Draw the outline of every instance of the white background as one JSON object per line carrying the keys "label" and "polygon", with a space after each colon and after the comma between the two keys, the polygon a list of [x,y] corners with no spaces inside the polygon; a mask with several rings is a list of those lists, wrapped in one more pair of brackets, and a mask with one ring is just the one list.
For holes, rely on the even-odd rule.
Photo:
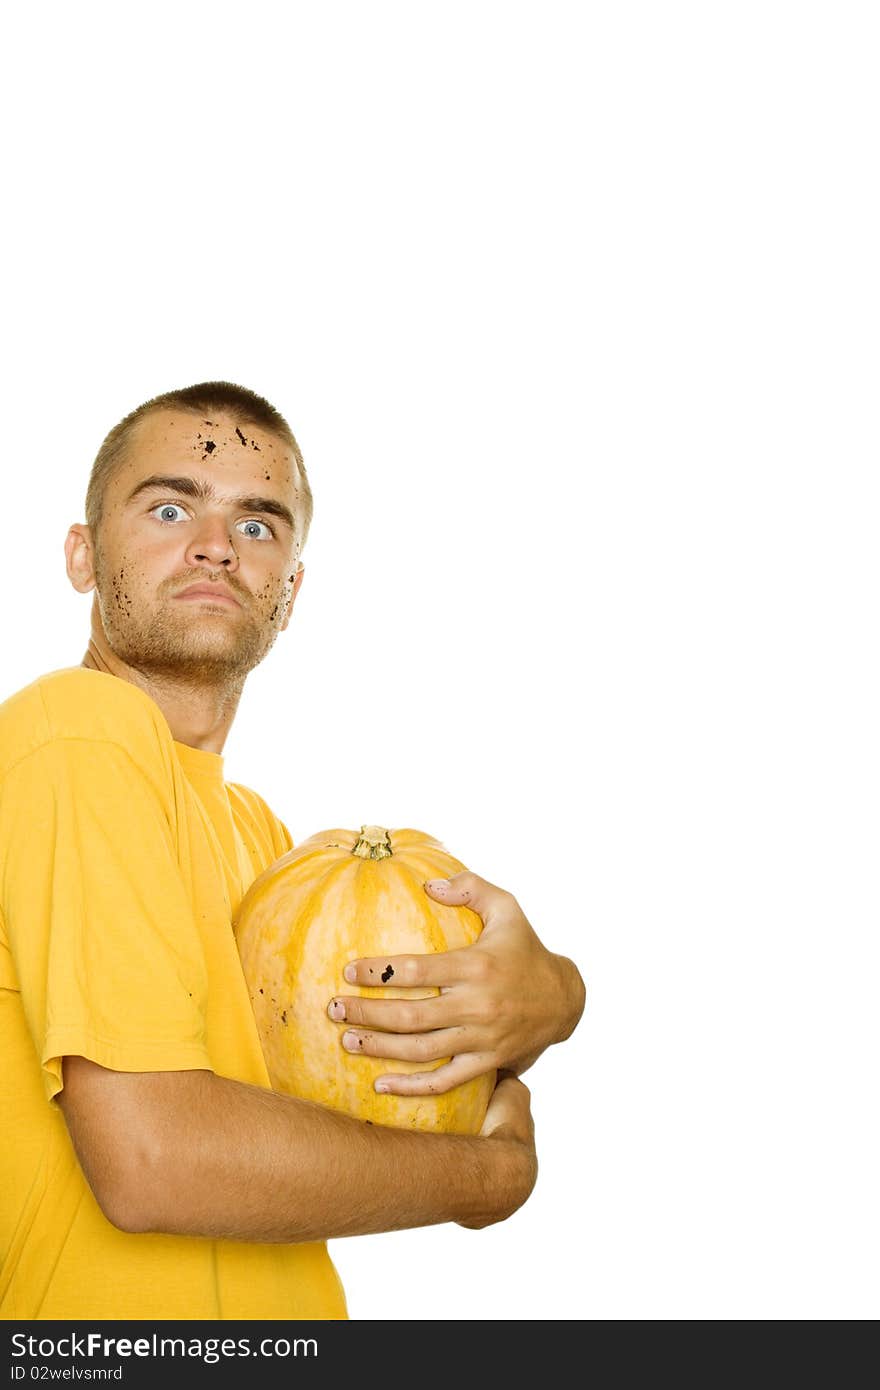
{"label": "white background", "polygon": [[4,693],[84,655],[90,602],[67,585],[61,548],[69,523],[82,520],[87,471],[107,430],[155,392],[219,377],[267,395],[289,420],[304,452],[316,503],[294,621],[252,677],[225,749],[227,776],[258,788],[299,838],[328,826],[375,822],[427,829],[474,870],[514,891],[545,943],[579,962],[590,996],[580,1029],[529,1073],[542,1170],[532,1199],[509,1223],[478,1233],[450,1226],[331,1243],[355,1319],[862,1318],[877,1316],[877,726],[878,48],[873,5],[750,3],[259,3],[42,6],[7,17],[4,41],[2,354]]}

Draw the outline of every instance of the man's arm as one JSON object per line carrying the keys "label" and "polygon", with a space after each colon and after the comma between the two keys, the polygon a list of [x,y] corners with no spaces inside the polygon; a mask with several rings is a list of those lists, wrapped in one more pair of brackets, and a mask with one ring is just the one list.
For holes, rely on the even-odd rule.
{"label": "man's arm", "polygon": [[537,1169],[527,1087],[511,1076],[499,1080],[480,1136],[429,1134],[368,1124],[315,1104],[203,1071],[128,1073],[113,1072],[79,1056],[68,1056],[63,1061],[64,1087],[58,1099],[83,1171],[106,1217],[127,1232],[157,1232],[255,1241],[292,1243],[393,1230],[452,1221],[476,1229],[507,1218],[526,1200],[534,1185]]}

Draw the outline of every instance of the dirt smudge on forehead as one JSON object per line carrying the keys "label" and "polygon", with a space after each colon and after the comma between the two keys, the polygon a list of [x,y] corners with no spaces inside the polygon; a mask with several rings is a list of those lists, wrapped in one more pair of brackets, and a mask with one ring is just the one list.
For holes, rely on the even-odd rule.
{"label": "dirt smudge on forehead", "polygon": [[[194,437],[188,441],[190,451],[200,454],[204,461],[206,454],[214,456],[212,462],[242,461],[242,450],[253,451],[274,458],[275,450],[271,441],[267,438],[258,439],[253,433],[253,428],[229,418],[217,421],[200,421],[206,429],[196,429]],[[176,417],[169,420],[170,429],[166,438],[170,441],[175,433],[183,441],[187,433],[187,421]]]}
{"label": "dirt smudge on forehead", "polygon": [[175,467],[196,456],[201,461],[219,465],[232,464],[238,468],[254,467],[265,481],[275,481],[282,487],[295,487],[300,479],[295,458],[288,444],[263,430],[232,417],[220,417],[211,421],[184,412],[158,412],[143,418],[135,427],[129,452],[131,465],[141,466],[152,454],[162,466]]}

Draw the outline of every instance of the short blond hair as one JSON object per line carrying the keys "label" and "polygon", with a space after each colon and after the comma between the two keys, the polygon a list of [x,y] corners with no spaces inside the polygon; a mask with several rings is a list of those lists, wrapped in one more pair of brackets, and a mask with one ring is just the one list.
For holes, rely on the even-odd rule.
{"label": "short blond hair", "polygon": [[293,451],[301,483],[302,527],[301,546],[305,543],[312,517],[313,498],[302,455],[291,428],[280,412],[263,397],[243,386],[225,381],[210,381],[162,393],[141,404],[110,430],[100,447],[91,469],[85,500],[85,521],[96,540],[103,516],[104,498],[108,482],[125,458],[134,428],[147,414],[168,409],[180,409],[196,414],[233,413],[240,422],[259,426],[285,443]]}

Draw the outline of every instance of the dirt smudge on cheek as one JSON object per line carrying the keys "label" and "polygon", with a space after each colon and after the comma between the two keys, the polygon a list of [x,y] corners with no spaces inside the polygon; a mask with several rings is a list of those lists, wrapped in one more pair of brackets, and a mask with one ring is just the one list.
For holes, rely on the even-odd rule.
{"label": "dirt smudge on cheek", "polygon": [[126,572],[125,566],[121,566],[112,576],[112,604],[123,617],[131,617],[133,609],[133,602],[127,586],[128,582],[125,577]]}
{"label": "dirt smudge on cheek", "polygon": [[269,625],[278,626],[282,620],[287,608],[291,592],[290,584],[285,580],[269,579],[256,595],[256,603],[258,611]]}

